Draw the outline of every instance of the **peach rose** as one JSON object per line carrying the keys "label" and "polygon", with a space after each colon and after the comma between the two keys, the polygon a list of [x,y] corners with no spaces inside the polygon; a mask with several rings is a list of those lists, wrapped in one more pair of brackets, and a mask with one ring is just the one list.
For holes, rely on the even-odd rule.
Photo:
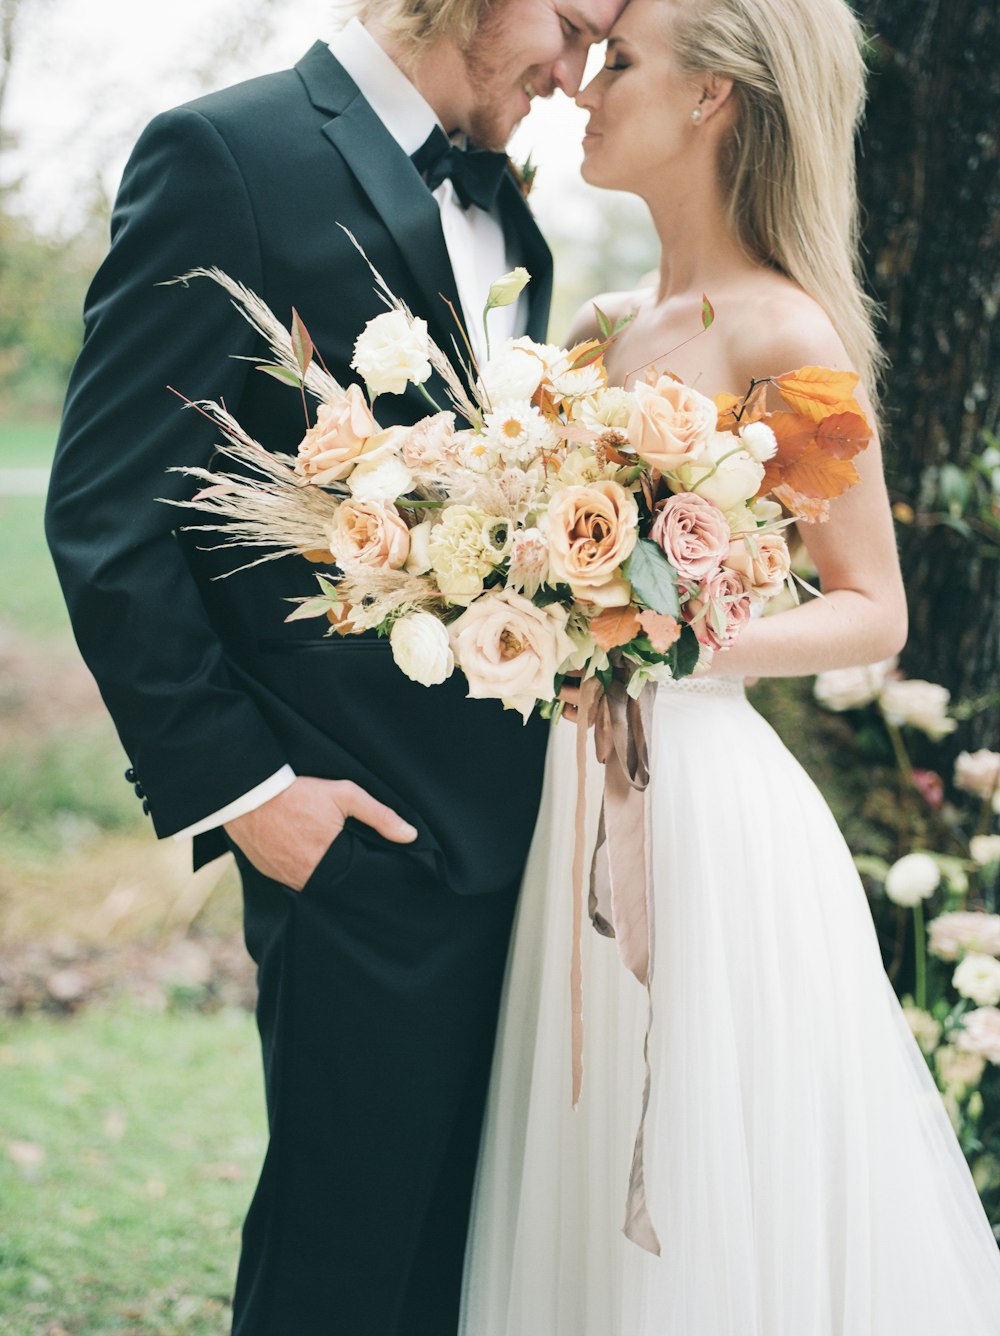
{"label": "peach rose", "polygon": [[633,495],[614,480],[600,480],[588,485],[569,486],[556,493],[550,504],[545,522],[550,556],[549,581],[568,583],[576,597],[605,606],[618,606],[629,601],[630,589],[618,570],[634,549],[637,538],[638,506]]}
{"label": "peach rose", "polygon": [[730,548],[731,533],[726,517],[715,505],[694,494],[681,492],[667,500],[659,511],[650,532],[650,538],[661,547],[671,564],[682,578],[696,584],[717,569]]}
{"label": "peach rose", "polygon": [[382,501],[361,501],[352,499],[344,501],[337,509],[330,531],[330,548],[338,565],[353,562],[366,566],[396,569],[403,567],[409,553],[410,541],[407,525],[393,505]]}
{"label": "peach rose", "polygon": [[753,600],[751,591],[736,571],[723,567],[711,574],[701,586],[696,596],[687,602],[683,609],[683,616],[693,627],[700,643],[713,650],[724,649],[734,642],[742,628],[750,618]]}
{"label": "peach rose", "polygon": [[662,473],[692,462],[702,455],[717,426],[718,415],[715,404],[709,399],[668,376],[661,376],[654,386],[640,384],[636,389],[636,403],[629,420],[627,434],[631,445],[644,460]]}
{"label": "peach rose", "polygon": [[314,484],[321,485],[346,478],[368,439],[381,430],[370,410],[360,387],[354,383],[340,398],[320,404],[315,425],[308,429],[298,448],[296,472]]}
{"label": "peach rose", "polygon": [[735,570],[759,597],[769,598],[779,593],[788,579],[791,563],[787,542],[782,534],[772,532],[757,535],[752,533],[744,535],[732,541],[723,563],[727,568]]}
{"label": "peach rose", "polygon": [[518,710],[526,721],[537,700],[548,700],[554,696],[554,678],[560,666],[575,649],[566,631],[567,613],[559,604],[541,609],[513,590],[503,590],[474,601],[450,627],[455,656],[468,681],[470,698],[501,699],[506,707]]}

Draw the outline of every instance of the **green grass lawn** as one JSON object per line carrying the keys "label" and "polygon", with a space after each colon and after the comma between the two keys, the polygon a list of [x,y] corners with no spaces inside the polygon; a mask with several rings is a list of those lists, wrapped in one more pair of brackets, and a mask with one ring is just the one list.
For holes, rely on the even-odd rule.
{"label": "green grass lawn", "polygon": [[69,623],[55,571],[46,544],[43,528],[44,497],[38,496],[0,496],[0,624],[16,628],[20,634],[47,640],[70,634]]}
{"label": "green grass lawn", "polygon": [[11,420],[0,420],[0,468],[16,468],[25,467],[40,468],[49,466],[53,455],[58,427],[57,420]]}
{"label": "green grass lawn", "polygon": [[64,1331],[72,1336],[220,1336],[229,1330],[229,1309],[242,1218],[252,1194],[265,1143],[262,1085],[254,1020],[244,1012],[150,1014],[121,1003],[114,1011],[92,1010],[70,1020],[35,1018],[0,1025],[0,1190],[3,1224],[0,1234],[0,1329],[8,1336],[33,1336]]}

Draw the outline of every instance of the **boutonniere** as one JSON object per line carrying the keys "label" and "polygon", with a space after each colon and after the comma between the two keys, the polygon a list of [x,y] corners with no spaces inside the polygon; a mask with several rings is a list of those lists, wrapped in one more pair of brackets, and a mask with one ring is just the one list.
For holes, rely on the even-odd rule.
{"label": "boutonniere", "polygon": [[516,182],[523,197],[527,199],[532,189],[537,171],[537,167],[530,154],[521,166],[508,157],[508,167]]}

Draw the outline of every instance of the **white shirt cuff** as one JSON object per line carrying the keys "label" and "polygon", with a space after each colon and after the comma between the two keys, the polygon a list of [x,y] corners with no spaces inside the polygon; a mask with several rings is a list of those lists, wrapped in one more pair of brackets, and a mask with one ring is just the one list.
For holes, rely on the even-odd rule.
{"label": "white shirt cuff", "polygon": [[216,828],[259,807],[289,787],[294,781],[297,775],[287,763],[281,769],[246,793],[216,812],[173,834],[173,840],[186,839]]}

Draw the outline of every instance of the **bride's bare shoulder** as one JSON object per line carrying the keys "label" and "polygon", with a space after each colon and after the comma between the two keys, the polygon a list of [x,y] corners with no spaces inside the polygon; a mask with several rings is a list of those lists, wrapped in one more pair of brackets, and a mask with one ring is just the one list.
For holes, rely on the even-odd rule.
{"label": "bride's bare shoulder", "polygon": [[597,314],[598,309],[613,323],[634,312],[649,292],[645,289],[635,289],[630,291],[608,292],[599,294],[581,306],[574,317],[563,345],[570,347],[584,340],[600,336]]}
{"label": "bride's bare shoulder", "polygon": [[795,285],[775,276],[776,281],[761,284],[750,300],[743,303],[729,330],[724,331],[733,364],[744,374],[743,378],[775,376],[809,365],[826,366],[838,370],[851,368],[848,354],[828,315],[818,303]]}

